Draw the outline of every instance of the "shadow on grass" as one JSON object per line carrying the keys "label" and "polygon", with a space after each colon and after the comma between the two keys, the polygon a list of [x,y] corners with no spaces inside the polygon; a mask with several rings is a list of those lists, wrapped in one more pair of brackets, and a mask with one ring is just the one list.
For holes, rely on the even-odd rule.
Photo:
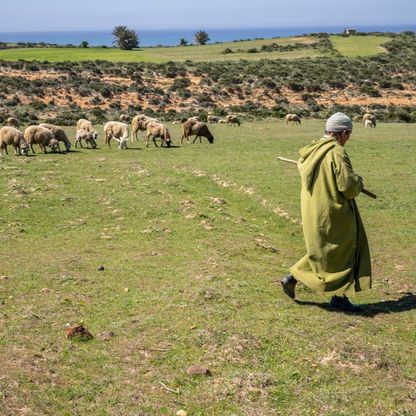
{"label": "shadow on grass", "polygon": [[367,317],[373,317],[380,314],[386,314],[404,312],[416,309],[416,295],[412,293],[407,293],[398,300],[391,300],[376,302],[375,303],[361,304],[363,310],[358,312],[348,312],[330,308],[328,303],[323,303],[294,300],[297,304],[305,306],[315,306],[328,311],[339,313],[352,314]]}

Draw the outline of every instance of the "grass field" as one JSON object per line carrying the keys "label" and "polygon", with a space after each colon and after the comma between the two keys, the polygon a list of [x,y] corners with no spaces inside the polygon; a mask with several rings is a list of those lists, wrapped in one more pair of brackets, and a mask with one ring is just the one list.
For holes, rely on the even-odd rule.
{"label": "grass field", "polygon": [[[204,61],[252,60],[269,59],[293,59],[322,56],[322,52],[314,49],[303,49],[285,52],[268,52],[250,53],[244,52],[251,48],[261,48],[261,46],[276,43],[280,45],[288,45],[296,43],[311,43],[317,41],[310,37],[289,37],[272,39],[232,42],[201,46],[143,48],[133,51],[124,51],[108,48],[23,48],[0,50],[0,60],[15,61],[21,59],[30,61],[34,60],[55,62],[66,61],[101,60],[116,62],[152,62],[159,63],[171,61],[179,62],[189,60],[197,62]],[[334,36],[330,38],[334,43],[337,50],[346,56],[358,56],[375,55],[385,50],[380,45],[390,38],[370,36],[357,36],[346,38]],[[229,48],[234,52],[230,54],[222,54],[225,48]],[[243,52],[237,52],[240,48]]]}
{"label": "grass field", "polygon": [[338,36],[331,36],[330,39],[334,46],[338,51],[342,55],[348,57],[373,56],[381,53],[386,52],[386,49],[382,46],[392,38],[381,36],[352,36],[348,37]]}
{"label": "grass field", "polygon": [[[353,299],[364,305],[364,313],[355,316],[328,311],[326,307],[329,298],[299,288],[297,304],[285,297],[276,281],[304,252],[299,203],[299,177],[295,167],[274,162],[278,155],[296,159],[297,149],[322,133],[323,121],[306,121],[299,127],[287,127],[280,121],[245,123],[240,128],[214,125],[215,144],[201,143],[168,149],[143,148],[142,140],[126,152],[101,146],[98,150],[81,150],[67,154],[39,154],[26,158],[11,155],[0,158],[0,239],[1,243],[0,284],[0,414],[8,415],[173,415],[181,408],[193,416],[244,415],[412,415],[416,414],[415,310],[416,306],[415,267],[415,153],[414,130],[407,125],[382,124],[374,130],[357,125],[347,148],[356,171],[365,178],[366,187],[379,195],[377,201],[359,195],[358,202],[371,245],[375,288]],[[64,325],[83,322],[96,338],[87,342],[76,342],[65,339]],[[185,372],[191,364],[208,365],[212,376],[191,378]],[[104,342],[98,334],[112,330],[116,336]],[[170,126],[178,145],[179,126]]]}

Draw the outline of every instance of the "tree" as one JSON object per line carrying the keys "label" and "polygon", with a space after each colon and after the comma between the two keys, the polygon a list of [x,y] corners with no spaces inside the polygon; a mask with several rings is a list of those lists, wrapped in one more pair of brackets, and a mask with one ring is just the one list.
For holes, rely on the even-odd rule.
{"label": "tree", "polygon": [[86,41],[82,41],[80,45],[81,48],[87,48],[89,47],[89,43]]}
{"label": "tree", "polygon": [[139,46],[139,41],[137,33],[133,30],[129,29],[125,26],[117,26],[112,30],[112,35],[116,38],[113,42],[113,44],[117,45],[120,49],[125,50],[130,50]]}
{"label": "tree", "polygon": [[186,39],[182,38],[181,37],[179,44],[181,46],[187,46],[188,42]]}
{"label": "tree", "polygon": [[200,45],[204,45],[210,40],[207,32],[203,31],[197,31],[194,36],[194,41]]}

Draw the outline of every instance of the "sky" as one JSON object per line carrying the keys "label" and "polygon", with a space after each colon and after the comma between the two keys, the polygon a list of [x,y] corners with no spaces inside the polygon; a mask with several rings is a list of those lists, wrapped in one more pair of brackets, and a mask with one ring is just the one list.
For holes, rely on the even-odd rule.
{"label": "sky", "polygon": [[258,27],[338,26],[412,24],[416,24],[416,0],[349,0],[345,1],[325,0],[209,0],[202,1],[188,0],[81,0],[0,0],[2,11],[0,15],[0,32],[40,31],[110,30],[117,25],[125,25],[134,29],[200,29]]}

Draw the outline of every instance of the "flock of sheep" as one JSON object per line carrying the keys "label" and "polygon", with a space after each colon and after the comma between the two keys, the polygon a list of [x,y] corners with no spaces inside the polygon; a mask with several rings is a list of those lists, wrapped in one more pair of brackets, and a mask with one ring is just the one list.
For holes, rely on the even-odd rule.
{"label": "flock of sheep", "polygon": [[[52,151],[60,151],[60,141],[64,144],[66,152],[70,152],[71,144],[64,130],[60,127],[52,124],[44,123],[27,127],[23,134],[19,129],[19,121],[13,117],[7,119],[7,125],[0,129],[0,154],[4,152],[8,154],[7,145],[13,145],[16,155],[28,155],[29,149],[35,154],[33,146],[36,143],[45,154],[48,146]],[[166,125],[158,120],[144,115],[136,115],[131,122],[131,135],[129,125],[130,117],[126,115],[120,115],[120,121],[108,121],[104,126],[105,143],[111,148],[111,140],[116,141],[120,149],[126,149],[129,138],[138,141],[138,131],[145,132],[145,141],[148,148],[150,138],[154,143],[158,147],[156,139],[160,139],[162,147],[170,147],[172,143],[171,135]],[[195,136],[193,143],[199,138],[201,143],[204,136],[209,143],[213,143],[214,137],[209,130],[208,126],[197,117],[191,117],[182,124],[182,130],[181,145],[185,139],[189,143],[189,136]],[[89,120],[81,119],[76,124],[75,147],[82,146],[83,140],[87,147],[96,148],[97,144],[98,133]],[[235,115],[229,115],[223,119],[216,116],[210,115],[206,120],[211,124],[216,123],[240,126],[241,122]],[[363,127],[376,127],[376,117],[367,112],[363,117]],[[291,121],[295,124],[301,124],[301,117],[295,114],[288,114],[285,119],[287,126]],[[172,122],[177,125],[182,122]]]}
{"label": "flock of sheep", "polygon": [[[16,155],[28,155],[30,149],[35,154],[33,145],[37,144],[45,154],[48,147],[53,151],[61,151],[60,142],[64,143],[66,152],[70,151],[71,143],[65,132],[61,127],[51,124],[44,123],[27,127],[23,134],[19,129],[19,122],[15,117],[10,117],[5,126],[0,129],[0,151],[8,154],[7,145],[13,145]],[[147,147],[151,138],[157,148],[156,138],[161,140],[161,146],[171,147],[172,143],[171,136],[167,126],[158,120],[142,115],[135,116],[131,123],[131,136],[129,126],[126,121],[129,121],[128,116],[122,115],[119,121],[109,121],[103,127],[105,143],[111,148],[111,140],[116,141],[120,149],[125,149],[129,139],[138,140],[137,132],[141,131],[146,132],[145,141]],[[208,126],[197,117],[192,117],[183,123],[181,144],[185,138],[189,142],[189,136],[195,136],[194,142],[199,138],[201,142],[203,137],[207,138],[209,143],[213,143],[214,137],[209,130]],[[76,123],[75,147],[83,147],[83,141],[87,147],[96,148],[98,133],[89,120],[81,119]]]}

